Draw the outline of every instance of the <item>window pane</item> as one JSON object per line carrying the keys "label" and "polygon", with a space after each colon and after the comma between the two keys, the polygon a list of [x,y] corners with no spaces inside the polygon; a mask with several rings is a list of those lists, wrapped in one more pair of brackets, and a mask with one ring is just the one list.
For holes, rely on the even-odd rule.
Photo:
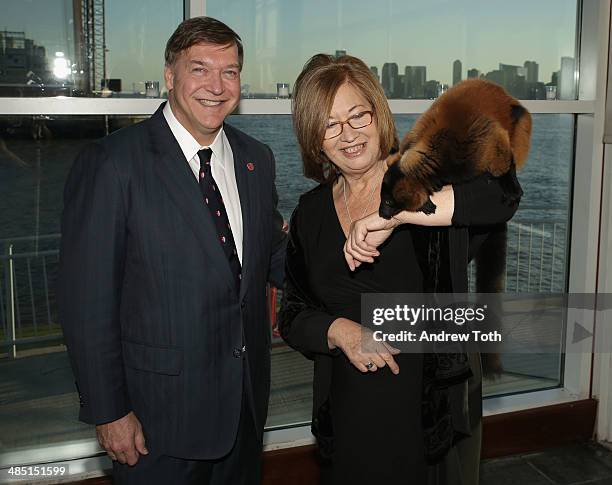
{"label": "window pane", "polygon": [[145,96],[145,81],[151,81],[149,95],[153,95],[158,85],[157,98],[163,87],[163,54],[166,41],[183,17],[183,0],[140,0],[127,2],[120,0],[4,0],[2,12],[4,31],[0,31],[0,96]]}
{"label": "window pane", "polygon": [[503,85],[515,96],[524,99],[546,99],[545,84],[551,84],[551,95],[564,99],[575,99],[575,37],[577,0],[517,0],[512,2],[483,0],[422,0],[406,2],[387,0],[376,2],[365,0],[300,0],[289,2],[275,0],[263,2],[255,0],[207,0],[206,5],[207,13],[226,22],[242,36],[245,47],[245,64],[242,82],[244,95],[259,97],[283,96],[284,85],[277,88],[277,83],[289,83],[291,89],[300,70],[309,57],[318,52],[335,53],[345,52],[363,59],[377,73],[389,98],[435,98],[445,87],[469,76],[484,76]]}
{"label": "window pane", "polygon": [[289,221],[292,211],[296,206],[300,195],[316,185],[313,181],[306,179],[303,175],[302,163],[296,138],[293,129],[291,115],[235,115],[228,119],[229,123],[244,131],[255,138],[269,145],[275,156],[277,168],[276,173],[276,184],[279,196],[279,209],[285,220]]}
{"label": "window pane", "polygon": [[[508,225],[508,233],[505,283],[507,292],[536,293],[558,293],[567,291],[568,249],[570,230],[574,116],[569,114],[534,114],[533,119],[533,129],[529,157],[523,169],[518,175],[524,194],[517,212]],[[535,354],[503,354],[502,359],[504,372],[500,379],[484,382],[483,394],[489,397],[557,386],[562,383],[562,355],[559,347],[559,353]],[[417,115],[401,115],[395,117],[399,133],[406,133],[417,119]],[[475,292],[475,265],[471,264],[469,270],[470,290]]]}
{"label": "window pane", "polygon": [[[528,162],[518,176],[525,193],[519,209],[509,224],[506,286],[508,292],[556,293],[567,291],[568,246],[571,191],[572,184],[571,175],[573,155],[573,132],[574,116],[567,114],[537,115],[533,115],[532,143]],[[301,194],[313,187],[314,183],[304,178],[299,151],[291,123],[291,117],[287,115],[242,115],[230,117],[229,122],[269,145],[275,154],[277,166],[277,186],[282,214],[287,221]],[[312,363],[282,344],[282,340],[277,337],[274,341],[272,372],[272,390],[268,426],[294,423],[310,419]],[[562,357],[560,353],[538,354],[510,354],[501,356],[505,371],[501,378],[493,382],[485,382],[483,391],[485,396],[491,396],[559,386],[562,381],[561,367]],[[397,115],[395,118],[399,134],[405,134],[417,119],[418,115]],[[473,281],[474,268],[470,267],[471,277]]]}
{"label": "window pane", "polygon": [[[0,120],[0,206],[0,434],[0,461],[4,466],[3,454],[18,451],[22,453],[43,447],[62,445],[85,439],[95,439],[95,428],[77,421],[79,406],[72,371],[63,345],[57,310],[56,291],[63,186],[75,156],[85,144],[138,119],[125,117],[107,119],[102,116],[80,117],[60,117],[2,116]],[[17,342],[15,348],[11,342],[14,338]],[[76,450],[74,458],[80,457]]]}
{"label": "window pane", "polygon": [[[236,115],[229,118],[229,123],[270,146],[276,159],[276,184],[279,196],[279,209],[285,220],[289,221],[293,210],[297,204],[300,195],[317,184],[303,177],[302,163],[296,139],[293,131],[291,115]],[[271,391],[267,427],[287,425],[310,421],[312,408],[312,391],[313,363],[284,344],[277,331],[273,331],[273,339],[271,377]]]}
{"label": "window pane", "polygon": [[[524,193],[519,209],[509,224],[506,263],[506,291],[526,293],[559,293],[567,291],[567,273],[569,266],[569,248],[572,180],[574,116],[567,114],[555,115],[533,115],[533,130],[530,156],[519,177]],[[506,354],[502,356],[504,373],[501,379],[485,384],[484,395],[497,395],[556,386],[562,383],[563,354],[559,353],[535,354]]]}
{"label": "window pane", "polygon": [[[63,184],[75,155],[85,143],[139,119],[128,117],[5,117],[0,117],[0,188],[3,195],[0,202],[0,388],[5,390],[0,395],[0,453],[94,437],[93,428],[77,422],[78,401],[74,388],[74,380],[62,342],[56,307],[55,289]],[[525,193],[519,210],[510,224],[507,261],[507,291],[558,292],[566,290],[574,116],[570,115],[534,115],[534,128],[530,158],[519,177]],[[277,182],[282,215],[288,220],[299,196],[315,185],[303,177],[299,153],[289,115],[242,115],[230,117],[231,123],[271,146],[277,160]],[[272,358],[272,391],[267,426],[287,425],[310,420],[313,364],[284,344],[274,332]],[[560,354],[530,355],[503,355],[505,373],[497,382],[485,384],[485,395],[506,394],[559,385],[562,380]],[[414,122],[417,116],[396,115],[399,133],[405,133]],[[13,359],[11,303],[14,302],[17,359]],[[11,283],[9,264],[13,262],[13,279]]]}

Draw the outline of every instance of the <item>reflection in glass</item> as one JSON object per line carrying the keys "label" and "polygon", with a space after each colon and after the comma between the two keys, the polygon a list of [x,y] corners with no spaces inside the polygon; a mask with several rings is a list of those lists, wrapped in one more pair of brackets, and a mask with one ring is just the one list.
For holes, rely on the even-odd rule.
{"label": "reflection in glass", "polygon": [[163,54],[166,41],[183,17],[183,0],[154,0],[125,2],[120,0],[3,0],[3,26],[5,30],[0,32],[0,96],[130,96],[145,96],[145,81],[154,81],[163,87]]}
{"label": "reflection in glass", "polygon": [[[568,249],[570,230],[574,116],[567,114],[550,115],[534,114],[530,154],[527,162],[518,176],[524,192],[518,211],[508,225],[508,235],[506,259],[505,288],[507,292],[534,293],[559,293],[567,291]],[[562,382],[562,365],[563,359],[561,354],[502,354],[504,372],[500,379],[484,382],[483,396],[489,397],[557,386]],[[417,116],[396,116],[398,131],[403,134],[408,131]],[[471,264],[469,270],[470,290],[475,291],[475,266]]]}
{"label": "reflection in glass", "polygon": [[7,116],[0,119],[0,199],[0,342],[0,463],[4,453],[66,443],[82,439],[94,439],[94,428],[78,422],[78,398],[75,391],[74,379],[62,341],[61,329],[57,318],[56,291],[63,186],[75,156],[85,144],[135,120],[128,118],[83,117]]}
{"label": "reflection in glass", "polygon": [[[94,437],[93,428],[77,422],[78,404],[72,374],[64,348],[56,310],[55,289],[63,185],[75,155],[85,144],[142,118],[132,117],[86,117],[0,116],[0,229],[0,426],[0,454],[19,449]],[[552,293],[566,290],[573,135],[573,115],[535,115],[532,145],[529,159],[519,178],[525,192],[520,208],[510,225],[507,259],[507,291]],[[276,157],[280,209],[285,219],[289,219],[300,195],[315,185],[303,177],[299,152],[289,115],[231,116],[229,122],[270,146]],[[312,362],[285,346],[279,338],[273,338],[272,386],[268,426],[285,425],[309,420],[311,407]],[[557,386],[562,380],[560,354],[503,356],[505,373],[497,382],[485,384],[485,395],[496,395]],[[416,120],[416,116],[399,114],[396,118],[399,133],[404,134]]]}
{"label": "reflection in glass", "polygon": [[[573,156],[573,115],[533,115],[533,130],[530,156],[523,170],[518,176],[525,193],[519,209],[509,225],[506,277],[506,289],[510,292],[531,292],[548,293],[563,292],[567,290],[568,247],[572,164]],[[291,116],[267,115],[261,116],[241,115],[231,117],[229,122],[269,145],[275,154],[277,167],[276,183],[280,197],[279,208],[287,221],[301,194],[316,185],[302,176],[302,166],[297,143],[292,129]],[[269,426],[310,419],[309,399],[311,391],[309,378],[312,374],[312,363],[285,346],[277,338],[273,353],[273,376]],[[493,382],[484,382],[484,393],[487,397],[558,386],[562,381],[561,366],[562,354],[552,354],[502,355],[505,372],[501,378]],[[406,133],[417,119],[417,115],[396,115],[395,119],[400,136]],[[296,409],[303,409],[302,415],[296,413]],[[274,367],[282,362],[282,368]]]}
{"label": "reflection in glass", "polygon": [[577,0],[558,0],[499,2],[484,0],[414,0],[409,2],[356,0],[297,0],[292,2],[247,0],[207,0],[206,13],[225,21],[242,36],[245,47],[245,64],[242,81],[244,97],[277,97],[276,84],[280,82],[293,84],[302,67],[313,54],[323,52],[338,56],[346,53],[362,58],[378,78],[389,98],[416,99],[434,99],[459,80],[473,77],[483,77],[504,86],[512,95],[520,99],[546,99],[546,85],[556,85],[559,99],[575,99],[575,37]]}

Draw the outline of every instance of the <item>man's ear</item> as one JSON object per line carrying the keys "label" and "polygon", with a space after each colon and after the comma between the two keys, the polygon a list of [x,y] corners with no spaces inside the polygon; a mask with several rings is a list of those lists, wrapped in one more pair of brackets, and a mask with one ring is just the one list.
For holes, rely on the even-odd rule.
{"label": "man's ear", "polygon": [[173,85],[174,75],[173,66],[169,66],[167,64],[164,68],[164,75],[165,83],[167,91],[171,91],[173,89]]}

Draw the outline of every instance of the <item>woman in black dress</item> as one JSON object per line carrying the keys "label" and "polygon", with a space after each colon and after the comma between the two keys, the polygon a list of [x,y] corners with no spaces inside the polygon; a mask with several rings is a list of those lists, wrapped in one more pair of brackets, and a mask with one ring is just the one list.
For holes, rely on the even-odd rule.
{"label": "woman in black dress", "polygon": [[[480,362],[477,355],[469,355],[444,391],[449,404],[440,415],[428,415],[431,402],[427,389],[429,361],[421,354],[401,354],[391,346],[367,338],[360,325],[361,292],[420,293],[427,291],[467,291],[467,254],[487,225],[507,221],[516,210],[501,203],[502,189],[496,181],[482,177],[461,187],[445,187],[431,198],[438,208],[434,215],[403,212],[372,237],[383,241],[375,252],[359,254],[355,245],[344,258],[343,248],[357,220],[376,211],[380,203],[380,186],[386,167],[383,159],[398,144],[393,119],[380,84],[363,62],[351,56],[334,57],[320,54],[308,61],[296,83],[293,102],[294,125],[304,163],[305,174],[321,184],[302,196],[292,216],[287,254],[285,295],[279,325],[284,340],[315,362],[312,430],[317,438],[322,462],[322,482],[333,484],[477,484],[480,449],[481,397]],[[446,287],[431,288],[428,265],[417,256],[434,233],[422,226],[448,226],[434,236],[448,249]],[[432,441],[432,436],[442,436],[444,422],[450,431],[448,440]],[[350,256],[351,252],[360,259],[372,263],[362,265]]]}

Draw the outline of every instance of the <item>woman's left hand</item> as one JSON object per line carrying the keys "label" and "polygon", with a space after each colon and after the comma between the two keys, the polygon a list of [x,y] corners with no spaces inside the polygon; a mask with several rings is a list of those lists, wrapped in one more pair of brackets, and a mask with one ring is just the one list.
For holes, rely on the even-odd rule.
{"label": "woman's left hand", "polygon": [[372,263],[375,257],[379,255],[377,248],[388,238],[393,231],[402,222],[394,217],[388,220],[379,216],[377,212],[373,213],[352,223],[350,228],[348,237],[344,245],[344,255],[351,272],[365,262]]}
{"label": "woman's left hand", "polygon": [[365,262],[372,263],[375,257],[379,255],[377,249],[390,235],[397,226],[407,223],[426,226],[447,226],[451,225],[454,209],[454,191],[452,185],[444,185],[441,190],[432,194],[431,199],[437,208],[434,214],[426,214],[421,211],[417,212],[401,211],[388,220],[380,217],[377,212],[372,213],[365,217],[352,223],[347,240],[344,246],[344,255],[351,272]]}

